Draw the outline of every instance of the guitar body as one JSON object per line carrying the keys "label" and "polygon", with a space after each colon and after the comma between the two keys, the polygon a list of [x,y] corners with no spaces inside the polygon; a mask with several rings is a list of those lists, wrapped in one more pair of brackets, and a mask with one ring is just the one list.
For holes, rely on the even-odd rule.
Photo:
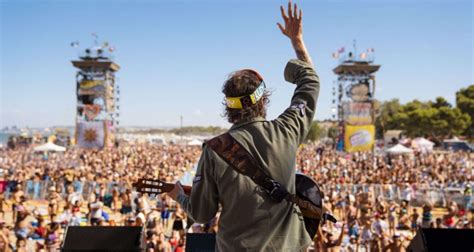
{"label": "guitar body", "polygon": [[[310,202],[318,208],[322,209],[323,207],[322,205],[323,195],[317,183],[309,177],[305,175],[301,174],[296,174],[295,182],[296,192],[297,196],[306,200]],[[303,215],[306,230],[309,234],[312,239],[314,238],[317,232],[321,220],[308,217]]]}

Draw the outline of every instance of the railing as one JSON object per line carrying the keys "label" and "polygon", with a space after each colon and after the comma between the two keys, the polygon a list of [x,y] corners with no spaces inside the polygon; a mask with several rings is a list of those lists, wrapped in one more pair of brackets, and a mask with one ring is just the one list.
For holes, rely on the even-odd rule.
{"label": "railing", "polygon": [[[411,197],[410,205],[415,206],[421,206],[428,200],[438,207],[445,206],[448,202],[453,201],[462,206],[470,203],[471,199],[463,194],[464,188],[453,188],[455,187],[439,188],[430,187],[428,188],[418,188],[410,193]],[[364,184],[365,185],[355,184],[351,185],[343,184],[330,187],[337,192],[347,192],[355,195],[359,192],[372,192],[375,198],[381,198],[385,200],[394,200],[398,202],[404,200],[404,189],[396,185]],[[37,181],[29,180],[22,183],[26,199],[43,200],[48,199],[49,192],[49,188],[54,186],[64,198],[66,195],[66,182],[55,182],[47,180]],[[87,199],[91,193],[100,193],[100,184],[93,181],[73,181],[72,185],[76,193],[82,194],[83,198]],[[112,182],[107,184],[105,189],[106,195],[111,196],[114,188],[121,192],[125,190],[125,183]],[[0,186],[5,192],[5,198],[10,198],[14,187],[16,186],[16,182],[0,181]],[[327,195],[330,191],[328,185],[323,185],[321,188]]]}
{"label": "railing", "polygon": [[[46,180],[36,181],[30,180],[21,183],[26,198],[34,200],[43,200],[48,199],[49,192],[49,188],[54,187],[62,195],[60,196],[66,197],[67,193],[66,188],[67,184],[65,182],[61,182]],[[93,181],[74,181],[71,183],[76,193],[82,194],[83,198],[86,199],[90,194],[94,192],[98,194],[100,191],[100,183]],[[6,199],[10,198],[17,183],[10,181],[0,181],[2,187],[5,192],[5,197]],[[126,188],[124,183],[111,182],[106,184],[106,195],[112,195],[113,188],[117,188],[121,192]]]}
{"label": "railing", "polygon": [[[461,206],[465,206],[471,200],[463,195],[464,188],[450,187],[441,188],[431,187],[420,187],[412,190],[409,194],[411,195],[410,205],[415,206],[421,206],[427,201],[431,202],[434,206],[441,207],[446,206],[448,202],[454,201]],[[337,185],[335,189],[336,192],[347,192],[355,195],[359,192],[372,192],[375,198],[381,198],[385,200],[392,200],[399,202],[403,200],[406,193],[403,188],[396,185],[365,184],[364,185],[356,184],[350,185],[344,184],[342,185]],[[322,186],[322,189],[325,193],[330,191],[327,186]]]}

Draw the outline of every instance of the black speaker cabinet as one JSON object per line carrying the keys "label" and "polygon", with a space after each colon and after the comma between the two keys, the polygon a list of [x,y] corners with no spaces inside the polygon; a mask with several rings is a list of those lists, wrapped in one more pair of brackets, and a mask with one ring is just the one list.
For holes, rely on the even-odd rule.
{"label": "black speaker cabinet", "polygon": [[85,227],[71,226],[66,229],[65,236],[60,250],[66,252],[79,251],[145,251],[145,239],[142,227],[109,227],[93,226]]}
{"label": "black speaker cabinet", "polygon": [[439,251],[446,252],[452,251],[461,252],[474,252],[474,229],[428,229],[419,229],[416,235],[411,242],[406,251],[413,252],[435,252]]}
{"label": "black speaker cabinet", "polygon": [[216,237],[215,234],[191,233],[187,233],[186,236],[186,252],[214,252],[215,250]]}

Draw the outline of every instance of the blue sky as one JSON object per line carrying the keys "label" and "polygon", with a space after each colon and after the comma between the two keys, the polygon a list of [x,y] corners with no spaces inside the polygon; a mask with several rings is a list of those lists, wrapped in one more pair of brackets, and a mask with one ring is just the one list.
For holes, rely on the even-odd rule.
{"label": "blue sky", "polygon": [[[31,1],[0,0],[1,31],[0,38],[1,54],[0,127],[15,125],[37,127],[74,124],[75,108],[75,70],[69,62],[77,57],[78,50],[70,47],[70,42],[78,40],[82,47],[92,45],[92,32],[96,32],[102,40],[107,40],[116,47],[115,58],[121,69],[117,74],[121,92],[121,126],[178,126],[181,114],[185,125],[208,125],[229,126],[221,116],[223,109],[221,87],[227,75],[234,70],[251,67],[260,71],[273,91],[268,118],[274,118],[287,107],[294,87],[284,82],[283,70],[287,60],[295,57],[288,39],[282,36],[276,25],[281,19],[278,7],[286,1]],[[316,1],[297,1],[303,9],[304,38],[322,81],[316,119],[330,118],[333,81],[337,78],[331,71],[336,65],[330,54],[342,46],[350,49],[355,38],[359,49],[375,48],[376,63],[383,65],[377,75],[378,90],[375,96],[381,100],[397,98],[404,102],[414,99],[427,100],[442,96],[454,104],[456,91],[473,83],[473,5],[471,0],[396,1],[388,0],[320,0]]]}

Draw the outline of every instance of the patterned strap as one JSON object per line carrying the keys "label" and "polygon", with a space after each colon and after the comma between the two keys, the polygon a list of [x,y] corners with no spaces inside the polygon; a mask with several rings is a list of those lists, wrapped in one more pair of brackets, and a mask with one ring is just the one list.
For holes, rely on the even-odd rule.
{"label": "patterned strap", "polygon": [[[258,185],[269,191],[274,187],[273,180],[272,178],[263,172],[263,170],[259,164],[250,153],[227,132],[206,142],[206,145],[210,147],[213,150],[222,158],[235,170],[240,173],[249,177]],[[308,201],[297,196],[297,195],[286,192],[286,196],[284,197],[287,201],[295,204],[299,206],[304,216],[316,219],[322,219],[322,209],[318,208]]]}
{"label": "patterned strap", "polygon": [[251,154],[247,152],[243,146],[242,146],[227,132],[210,140],[205,143],[212,149],[231,166],[235,170],[240,173],[249,177],[257,184],[261,186],[265,189],[269,190],[274,185],[269,181],[273,180],[269,176],[265,174],[258,163]]}

